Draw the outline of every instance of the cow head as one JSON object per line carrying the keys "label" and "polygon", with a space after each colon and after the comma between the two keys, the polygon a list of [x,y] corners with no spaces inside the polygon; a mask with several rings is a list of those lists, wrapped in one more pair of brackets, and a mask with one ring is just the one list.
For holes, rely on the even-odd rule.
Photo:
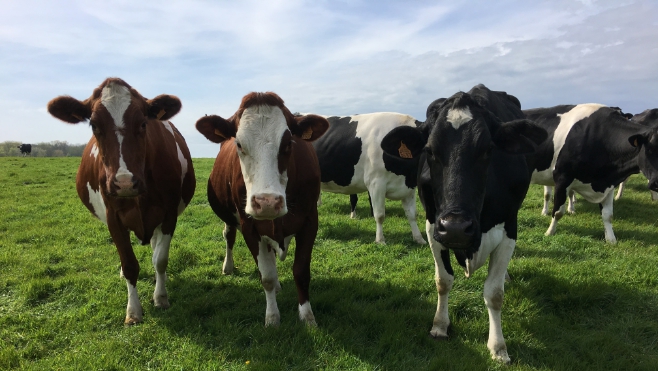
{"label": "cow head", "polygon": [[219,143],[232,139],[235,145],[246,189],[247,200],[244,212],[256,219],[274,219],[287,213],[286,193],[288,164],[295,141],[313,141],[322,136],[329,126],[328,120],[316,115],[294,117],[279,96],[272,92],[262,93],[253,92],[243,97],[240,107],[236,113],[227,120],[215,115],[203,117],[196,122],[196,129],[212,142]]}
{"label": "cow head", "polygon": [[145,192],[145,177],[144,172],[147,143],[146,139],[149,128],[149,119],[167,120],[179,112],[182,104],[177,97],[169,95],[161,95],[151,100],[147,100],[123,80],[116,78],[109,78],[96,88],[88,99],[81,101],[69,96],[60,96],[48,102],[48,111],[55,117],[68,123],[74,124],[84,121],[88,121],[96,141],[99,155],[105,170],[101,182],[103,191],[106,195],[114,197],[134,197]]}
{"label": "cow head", "polygon": [[641,150],[638,156],[638,164],[642,173],[647,177],[649,189],[655,192],[658,192],[658,128],[655,127],[642,133],[633,135],[628,139],[631,145]]}
{"label": "cow head", "polygon": [[382,141],[382,149],[390,155],[405,158],[421,157],[421,172],[424,167],[429,168],[434,204],[428,209],[436,209],[435,215],[428,214],[428,218],[435,218],[429,222],[436,224],[433,238],[447,248],[474,252],[478,250],[481,240],[480,217],[483,208],[489,163],[493,152],[498,151],[511,154],[520,154],[531,153],[546,137],[545,131],[526,120],[517,120],[503,123],[467,93],[460,92],[442,102],[435,101],[428,111],[428,120],[417,128],[401,127],[392,130]]}

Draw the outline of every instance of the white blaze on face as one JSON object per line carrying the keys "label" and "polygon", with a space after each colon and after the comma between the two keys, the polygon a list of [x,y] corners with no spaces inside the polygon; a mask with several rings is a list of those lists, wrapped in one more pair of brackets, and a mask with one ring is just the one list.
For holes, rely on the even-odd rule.
{"label": "white blaze on face", "polygon": [[101,102],[106,108],[113,119],[115,126],[115,134],[116,134],[119,146],[119,168],[116,173],[117,178],[124,176],[132,178],[132,174],[128,169],[123,157],[122,148],[123,135],[121,133],[125,126],[123,119],[124,114],[131,102],[131,97],[129,89],[122,85],[112,83],[103,88],[101,96]]}
{"label": "white blaze on face", "polygon": [[[236,136],[236,140],[242,147],[242,152],[238,150],[243,175],[247,193],[247,200],[251,200],[254,195],[268,194],[283,197],[283,215],[287,212],[285,193],[287,182],[287,172],[279,173],[278,164],[278,155],[282,136],[288,129],[286,120],[280,107],[264,105],[250,107],[244,110],[240,120],[240,124]],[[245,210],[248,214],[255,214],[250,201],[248,201]]]}
{"label": "white blaze on face", "polygon": [[468,122],[473,118],[469,108],[465,106],[465,108],[454,109],[450,109],[446,117],[447,121],[452,125],[454,129],[458,129],[462,125]]}
{"label": "white blaze on face", "polygon": [[94,211],[95,216],[99,219],[104,223],[107,224],[106,213],[106,208],[100,190],[98,191],[93,190],[89,182],[87,184],[87,188],[89,196],[89,204],[91,204]]}

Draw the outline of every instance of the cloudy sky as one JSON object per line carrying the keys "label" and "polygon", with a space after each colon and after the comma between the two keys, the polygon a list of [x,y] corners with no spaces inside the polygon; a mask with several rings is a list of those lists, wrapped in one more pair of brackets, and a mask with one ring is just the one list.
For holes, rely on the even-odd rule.
{"label": "cloudy sky", "polygon": [[87,142],[92,133],[87,124],[69,125],[52,118],[45,109],[47,102],[58,95],[70,95],[83,100],[107,77],[121,77],[148,98],[165,93],[180,96],[184,109],[172,120],[186,138],[194,157],[214,157],[219,149],[193,129],[197,119],[207,113],[228,117],[235,112],[243,95],[251,91],[274,91],[280,95],[292,111],[337,115],[383,111],[403,112],[424,121],[427,104],[482,82],[493,90],[503,90],[520,98],[523,108],[594,102],[621,107],[625,112],[638,113],[645,109],[658,107],[658,4],[653,0],[632,0],[441,1],[289,0],[235,1],[169,0],[147,1],[121,0],[90,1],[0,0],[0,141],[12,140],[33,143],[60,140],[78,144]]}

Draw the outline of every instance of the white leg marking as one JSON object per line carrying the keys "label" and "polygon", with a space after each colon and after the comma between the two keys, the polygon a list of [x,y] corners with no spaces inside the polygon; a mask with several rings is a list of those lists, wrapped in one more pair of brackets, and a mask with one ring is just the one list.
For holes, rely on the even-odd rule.
{"label": "white leg marking", "polygon": [[651,192],[651,197],[652,201],[658,201],[658,192],[653,191],[649,191]]}
{"label": "white leg marking", "polygon": [[97,191],[93,190],[89,182],[87,184],[87,188],[89,196],[89,203],[91,204],[94,211],[94,215],[105,224],[107,224],[106,208],[100,190]]}
{"label": "white leg marking", "polygon": [[383,223],[385,219],[385,188],[380,186],[377,184],[373,184],[368,190],[371,196],[373,212],[376,222],[376,237],[375,242],[381,244],[385,244],[385,239],[383,233]]}
{"label": "white leg marking", "polygon": [[601,204],[602,204],[601,214],[604,226],[605,236],[606,241],[611,244],[616,244],[617,241],[613,231],[612,225],[613,211],[613,198],[614,194],[613,190],[610,190]]}
{"label": "white leg marking", "polygon": [[357,219],[357,217],[356,210],[352,211],[350,213],[350,218],[353,219]]}
{"label": "white leg marking", "polygon": [[415,192],[411,192],[409,196],[401,200],[402,206],[411,228],[412,236],[415,242],[419,244],[425,244],[427,243],[423,238],[418,226],[416,219],[417,212],[416,205],[416,196]]}
{"label": "white leg marking", "polygon": [[567,199],[568,203],[567,212],[570,214],[575,214],[576,212],[575,210],[576,196],[575,192],[572,190],[568,190],[568,195]]}
{"label": "white leg marking", "polygon": [[426,229],[427,239],[431,248],[435,263],[435,281],[438,293],[437,307],[430,335],[436,338],[445,339],[448,337],[448,329],[450,322],[448,312],[448,303],[449,293],[452,288],[454,280],[454,276],[448,273],[441,257],[441,251],[446,249],[433,238],[434,226],[435,225],[426,220]]}
{"label": "white leg marking", "polygon": [[[126,311],[126,315],[124,323],[130,325],[137,323],[142,322],[143,316],[142,308],[136,287],[131,284],[128,280],[126,280],[128,293],[128,302]],[[123,275],[123,273],[120,274]]]}
{"label": "white leg marking", "polygon": [[542,215],[546,215],[545,216],[549,215],[549,205],[551,200],[552,194],[552,186],[544,186],[544,203],[542,211]]}
{"label": "white leg marking", "polygon": [[163,234],[160,225],[155,230],[151,240],[151,244],[153,251],[152,262],[155,270],[156,282],[155,289],[153,295],[154,305],[160,308],[167,309],[170,305],[168,300],[168,296],[166,288],[166,283],[167,277],[166,272],[166,268],[168,264],[169,249],[172,236]]}
{"label": "white leg marking", "polygon": [[232,274],[234,270],[233,247],[234,246],[230,245],[228,240],[227,235],[231,228],[227,223],[225,226],[223,232],[223,236],[226,242],[226,255],[223,264],[222,268],[222,272],[224,275],[228,275]]}
{"label": "white leg marking", "polygon": [[618,189],[617,193],[615,197],[615,200],[619,200],[622,196],[624,191],[625,185],[628,180],[627,178],[626,180],[621,183],[620,184],[618,188]]}
{"label": "white leg marking", "polygon": [[555,235],[558,221],[559,221],[564,214],[565,210],[565,205],[562,205],[555,215],[552,219],[551,223],[548,229],[545,233],[546,236],[550,236]]}
{"label": "white leg marking", "polygon": [[505,363],[509,363],[510,361],[502,331],[501,314],[501,309],[503,304],[505,275],[515,247],[515,241],[509,238],[505,235],[502,242],[491,252],[489,263],[489,269],[487,277],[484,284],[484,299],[488,310],[489,318],[489,332],[488,347],[491,353],[493,359]]}
{"label": "white leg marking", "polygon": [[299,314],[300,320],[306,324],[306,325],[314,327],[318,325],[317,324],[313,313],[311,308],[310,301],[309,303],[308,301],[303,304],[299,305]]}
{"label": "white leg marking", "polygon": [[261,280],[265,293],[267,305],[266,307],[265,326],[278,326],[280,323],[280,314],[276,300],[276,294],[280,289],[280,285],[276,265],[276,258],[274,249],[268,249],[268,242],[269,238],[264,237],[259,243],[259,253],[257,257],[258,267],[261,274]]}

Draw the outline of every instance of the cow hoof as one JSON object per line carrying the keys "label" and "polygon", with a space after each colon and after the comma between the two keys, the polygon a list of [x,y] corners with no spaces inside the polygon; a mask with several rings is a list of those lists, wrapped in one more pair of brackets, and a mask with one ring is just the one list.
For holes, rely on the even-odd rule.
{"label": "cow hoof", "polygon": [[549,216],[549,214],[548,210],[542,210],[541,215],[544,216]]}
{"label": "cow hoof", "polygon": [[502,350],[495,353],[492,353],[492,359],[495,361],[500,362],[504,364],[510,364],[511,360],[509,356],[508,355],[506,350]]}
{"label": "cow hoof", "polygon": [[615,245],[617,242],[616,238],[611,238],[613,239],[606,239],[606,241],[608,244]]}
{"label": "cow hoof", "polygon": [[269,314],[271,315],[267,315],[265,321],[265,326],[268,327],[279,327],[280,323],[280,315],[278,314]]}
{"label": "cow hoof", "polygon": [[127,315],[124,321],[124,325],[127,326],[132,326],[142,322],[143,321],[141,316],[133,316]]}
{"label": "cow hoof", "polygon": [[168,309],[170,306],[170,304],[168,300],[168,297],[164,296],[159,296],[161,297],[154,297],[154,306],[157,308],[164,309]]}
{"label": "cow hoof", "polygon": [[357,219],[357,216],[355,212],[351,212],[350,214],[350,218],[353,219]]}
{"label": "cow hoof", "polygon": [[225,275],[232,275],[234,270],[234,267],[232,263],[229,263],[225,260],[222,267],[222,273]]}
{"label": "cow hoof", "polygon": [[[437,326],[436,326],[432,328],[430,332],[430,336],[434,339],[438,341],[445,341],[449,339],[448,332],[448,330]],[[447,326],[450,327],[450,325]]]}
{"label": "cow hoof", "polygon": [[376,243],[380,245],[386,245],[385,239],[380,239],[382,240],[375,240],[375,244]]}

